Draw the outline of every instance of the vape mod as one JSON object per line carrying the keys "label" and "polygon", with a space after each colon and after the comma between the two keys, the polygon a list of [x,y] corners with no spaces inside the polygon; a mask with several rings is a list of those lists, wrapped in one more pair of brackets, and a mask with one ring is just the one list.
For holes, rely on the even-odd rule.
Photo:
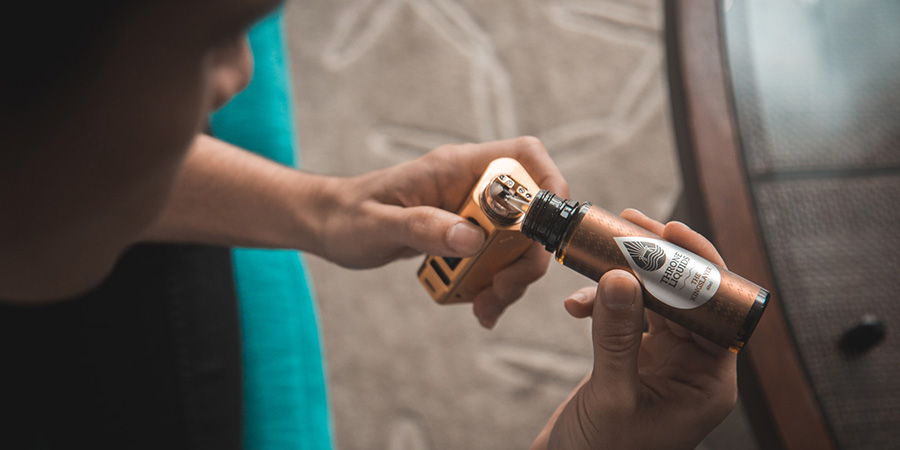
{"label": "vape mod", "polygon": [[[527,171],[515,160],[508,158],[501,158],[491,162],[457,213],[483,229],[486,236],[485,245],[477,256],[466,258],[453,258],[428,255],[418,271],[418,279],[437,303],[452,303],[471,302],[478,293],[490,285],[494,275],[520,257],[533,242],[519,231],[524,214],[521,209],[510,207],[511,203],[527,204],[539,188]],[[505,194],[503,200],[498,196],[501,191]]]}

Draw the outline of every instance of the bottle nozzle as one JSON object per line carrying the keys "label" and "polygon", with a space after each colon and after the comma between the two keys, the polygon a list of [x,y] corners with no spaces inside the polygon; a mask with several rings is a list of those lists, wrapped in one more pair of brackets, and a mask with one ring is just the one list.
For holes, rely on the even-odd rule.
{"label": "bottle nozzle", "polygon": [[[581,204],[575,201],[568,200],[560,197],[547,190],[540,190],[530,205],[528,213],[524,219],[521,230],[527,237],[543,244],[548,251],[554,252],[560,243],[570,220],[575,216],[575,212]],[[588,202],[583,205],[590,205]]]}

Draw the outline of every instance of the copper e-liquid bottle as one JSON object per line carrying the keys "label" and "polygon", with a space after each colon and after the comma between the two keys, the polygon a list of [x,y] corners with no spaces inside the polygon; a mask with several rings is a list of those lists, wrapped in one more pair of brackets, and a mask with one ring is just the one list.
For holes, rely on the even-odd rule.
{"label": "copper e-liquid bottle", "polygon": [[664,240],[657,235],[598,207],[561,198],[546,190],[540,190],[528,207],[520,230],[528,237],[544,245],[548,251],[553,252],[559,262],[596,281],[606,272],[612,269],[623,269],[634,274],[643,286],[644,305],[651,310],[736,353],[743,347],[759,320],[769,297],[767,290],[695,254]]}

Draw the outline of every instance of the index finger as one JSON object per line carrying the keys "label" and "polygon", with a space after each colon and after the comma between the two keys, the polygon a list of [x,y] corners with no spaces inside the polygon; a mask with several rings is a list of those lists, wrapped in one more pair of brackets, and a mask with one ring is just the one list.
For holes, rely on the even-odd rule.
{"label": "index finger", "polygon": [[661,236],[666,240],[691,251],[717,265],[726,268],[724,261],[712,243],[703,236],[691,229],[681,222],[669,222],[664,228]]}
{"label": "index finger", "polygon": [[660,236],[662,236],[664,228],[663,224],[650,218],[636,209],[628,208],[621,213],[620,216],[625,219]]}
{"label": "index finger", "polygon": [[541,189],[546,189],[558,195],[569,197],[569,187],[562,174],[550,156],[543,144],[537,137],[524,136],[518,138],[494,141],[477,144],[464,144],[454,151],[451,157],[462,157],[467,168],[470,173],[480,175],[492,160],[503,157],[509,157],[518,161],[529,173]]}

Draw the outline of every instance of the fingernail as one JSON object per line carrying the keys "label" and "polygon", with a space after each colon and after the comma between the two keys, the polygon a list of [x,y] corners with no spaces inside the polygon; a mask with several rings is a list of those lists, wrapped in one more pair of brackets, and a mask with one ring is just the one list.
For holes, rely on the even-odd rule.
{"label": "fingernail", "polygon": [[621,275],[611,277],[604,282],[601,287],[601,300],[607,308],[618,310],[629,308],[633,305],[637,293],[634,285],[629,279]]}
{"label": "fingernail", "polygon": [[623,212],[627,211],[631,211],[634,213],[635,213],[644,218],[648,218],[649,220],[649,217],[641,211],[633,208],[628,208]]}
{"label": "fingernail", "polygon": [[462,254],[474,254],[481,248],[484,238],[483,232],[478,228],[473,225],[466,223],[458,223],[450,228],[447,235],[447,243],[452,249]]}
{"label": "fingernail", "polygon": [[588,295],[581,291],[578,291],[574,293],[568,298],[574,300],[580,303],[585,303],[588,299]]}

